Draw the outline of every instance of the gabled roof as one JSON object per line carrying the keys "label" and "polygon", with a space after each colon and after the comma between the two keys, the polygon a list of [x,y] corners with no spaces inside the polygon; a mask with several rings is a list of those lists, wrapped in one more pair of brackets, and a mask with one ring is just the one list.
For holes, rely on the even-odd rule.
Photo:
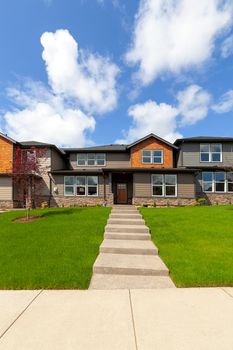
{"label": "gabled roof", "polygon": [[178,149],[175,145],[156,135],[152,133],[151,133],[146,136],[128,145],[127,148],[130,148],[142,142],[147,139],[152,137],[161,142],[166,144],[170,147],[176,149]]}
{"label": "gabled roof", "polygon": [[0,132],[0,136],[15,144],[17,143],[14,139],[10,138],[7,134],[4,134]]}
{"label": "gabled roof", "polygon": [[107,151],[112,152],[126,151],[127,147],[127,145],[121,144],[109,144],[111,145],[96,146],[81,148],[62,148],[63,151],[68,153],[71,152],[103,152]]}
{"label": "gabled roof", "polygon": [[195,136],[197,137],[192,137],[177,139],[174,143],[175,145],[179,145],[184,142],[190,143],[191,142],[233,142],[233,137],[226,137],[208,136]]}
{"label": "gabled roof", "polygon": [[18,143],[24,148],[31,147],[41,147],[54,148],[55,150],[63,155],[65,154],[63,150],[58,148],[57,146],[53,144],[40,142],[36,141],[23,141]]}

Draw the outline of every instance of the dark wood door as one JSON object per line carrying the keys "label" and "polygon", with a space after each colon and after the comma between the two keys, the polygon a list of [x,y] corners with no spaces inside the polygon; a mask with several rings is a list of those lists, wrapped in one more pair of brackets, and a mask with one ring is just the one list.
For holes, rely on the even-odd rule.
{"label": "dark wood door", "polygon": [[117,204],[127,204],[128,202],[127,184],[128,183],[117,183]]}

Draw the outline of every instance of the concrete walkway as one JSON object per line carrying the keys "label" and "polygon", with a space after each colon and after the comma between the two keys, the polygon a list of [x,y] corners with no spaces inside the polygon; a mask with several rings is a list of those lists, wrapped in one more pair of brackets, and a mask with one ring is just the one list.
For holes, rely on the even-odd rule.
{"label": "concrete walkway", "polygon": [[233,288],[223,288],[181,289],[171,288],[169,289],[139,290],[121,290],[61,291],[0,291],[0,350],[129,350],[227,350],[233,350]]}
{"label": "concrete walkway", "polygon": [[175,287],[169,276],[169,272],[167,267],[163,262],[158,255],[158,249],[151,240],[150,232],[138,210],[132,206],[113,206],[113,208],[105,230],[104,239],[100,247],[100,253],[95,262],[93,268],[93,275],[89,289],[137,289],[170,288]]}

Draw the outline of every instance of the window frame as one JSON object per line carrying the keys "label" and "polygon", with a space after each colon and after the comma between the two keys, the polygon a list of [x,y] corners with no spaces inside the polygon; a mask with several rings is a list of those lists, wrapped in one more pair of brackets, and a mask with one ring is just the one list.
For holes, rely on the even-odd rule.
{"label": "window frame", "polygon": [[[148,149],[143,149],[141,154],[141,163],[146,165],[151,164],[156,164],[154,165],[158,164],[159,165],[164,164],[164,150],[162,149],[156,149],[152,150]],[[154,157],[159,157],[158,156],[154,156],[153,153],[154,152],[156,152],[157,151],[161,152],[161,162],[159,163],[157,163],[153,161]],[[149,158],[150,157],[150,162],[148,163],[143,161],[143,158],[145,157]],[[150,156],[144,156],[143,157],[143,152],[145,151],[150,152]]]}
{"label": "window frame", "polygon": [[232,191],[229,191],[229,186],[228,188],[229,183],[233,185],[233,180],[231,181],[228,180],[228,175],[229,173],[233,174],[233,172],[231,171],[227,172],[226,173],[226,187],[227,193],[233,193],[233,189]]}
{"label": "window frame", "polygon": [[[76,195],[75,182],[74,180],[75,176],[66,175],[65,177],[64,175],[64,196],[67,197],[74,197]],[[73,185],[66,185],[65,181],[67,177],[73,178]],[[73,187],[73,194],[66,194],[66,187]]]}
{"label": "window frame", "polygon": [[[89,197],[98,197],[98,189],[99,185],[98,187],[99,181],[98,176],[94,175],[89,175],[87,176],[86,177],[86,196]],[[97,185],[89,185],[88,182],[88,178],[90,178],[91,177],[95,177],[97,179],[96,184]],[[88,192],[89,187],[96,187],[96,195],[89,195]]]}
{"label": "window frame", "polygon": [[[86,183],[87,185],[86,180],[87,180],[85,175],[79,175],[75,176],[75,190],[76,188],[75,196],[80,197],[86,197],[87,194],[86,189]],[[77,179],[79,177],[81,177],[85,178],[85,185],[78,185],[77,183]],[[84,188],[85,190],[85,194],[83,195],[78,194],[77,192],[77,188],[78,186]]]}
{"label": "window frame", "polygon": [[[106,153],[102,152],[95,153],[91,152],[87,153],[79,152],[81,153],[76,153],[76,161],[77,167],[105,167],[106,165]],[[79,163],[78,156],[82,154],[83,155],[85,155],[85,164],[81,165]],[[104,162],[104,164],[98,164],[97,155],[101,155],[100,154],[104,156],[103,158]],[[88,164],[88,157],[89,155],[93,155],[94,164]]]}
{"label": "window frame", "polygon": [[[177,198],[178,190],[178,179],[177,174],[160,174],[156,173],[151,175],[151,189],[152,197],[161,198]],[[166,185],[166,176],[174,176],[175,178],[175,185]],[[155,176],[162,176],[162,185],[155,185],[153,182],[153,177]],[[153,187],[156,187],[154,186],[161,187],[162,187],[162,195],[154,195],[153,192]],[[175,187],[175,195],[167,195],[166,192],[166,188],[168,187]]]}
{"label": "window frame", "polygon": [[[218,172],[214,172],[214,193],[226,193],[226,172],[222,171],[216,171]],[[216,181],[216,174],[218,174],[219,173],[223,173],[224,175],[224,182],[220,181]],[[217,191],[216,188],[216,184],[221,184],[223,183],[224,185],[224,191]]]}
{"label": "window frame", "polygon": [[[200,163],[222,163],[223,159],[222,152],[222,143],[200,143],[199,148],[199,157]],[[220,154],[220,161],[214,161],[212,160],[212,156],[214,153],[219,154]],[[212,152],[211,147],[215,145],[219,145],[220,147],[220,152]],[[203,153],[209,154],[209,159],[208,161],[200,159]],[[209,152],[201,152],[201,147],[203,146],[208,146],[209,150]]]}

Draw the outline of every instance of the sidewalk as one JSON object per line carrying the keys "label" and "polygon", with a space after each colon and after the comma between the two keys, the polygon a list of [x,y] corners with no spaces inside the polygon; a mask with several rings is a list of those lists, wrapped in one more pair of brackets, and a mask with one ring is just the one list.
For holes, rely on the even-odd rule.
{"label": "sidewalk", "polygon": [[212,350],[218,349],[225,350],[233,350],[233,288],[220,288],[174,289],[141,290],[124,290],[52,291],[0,291],[0,349],[7,350],[64,350],[68,349],[83,350],[151,350],[160,349],[179,350],[183,349]]}

